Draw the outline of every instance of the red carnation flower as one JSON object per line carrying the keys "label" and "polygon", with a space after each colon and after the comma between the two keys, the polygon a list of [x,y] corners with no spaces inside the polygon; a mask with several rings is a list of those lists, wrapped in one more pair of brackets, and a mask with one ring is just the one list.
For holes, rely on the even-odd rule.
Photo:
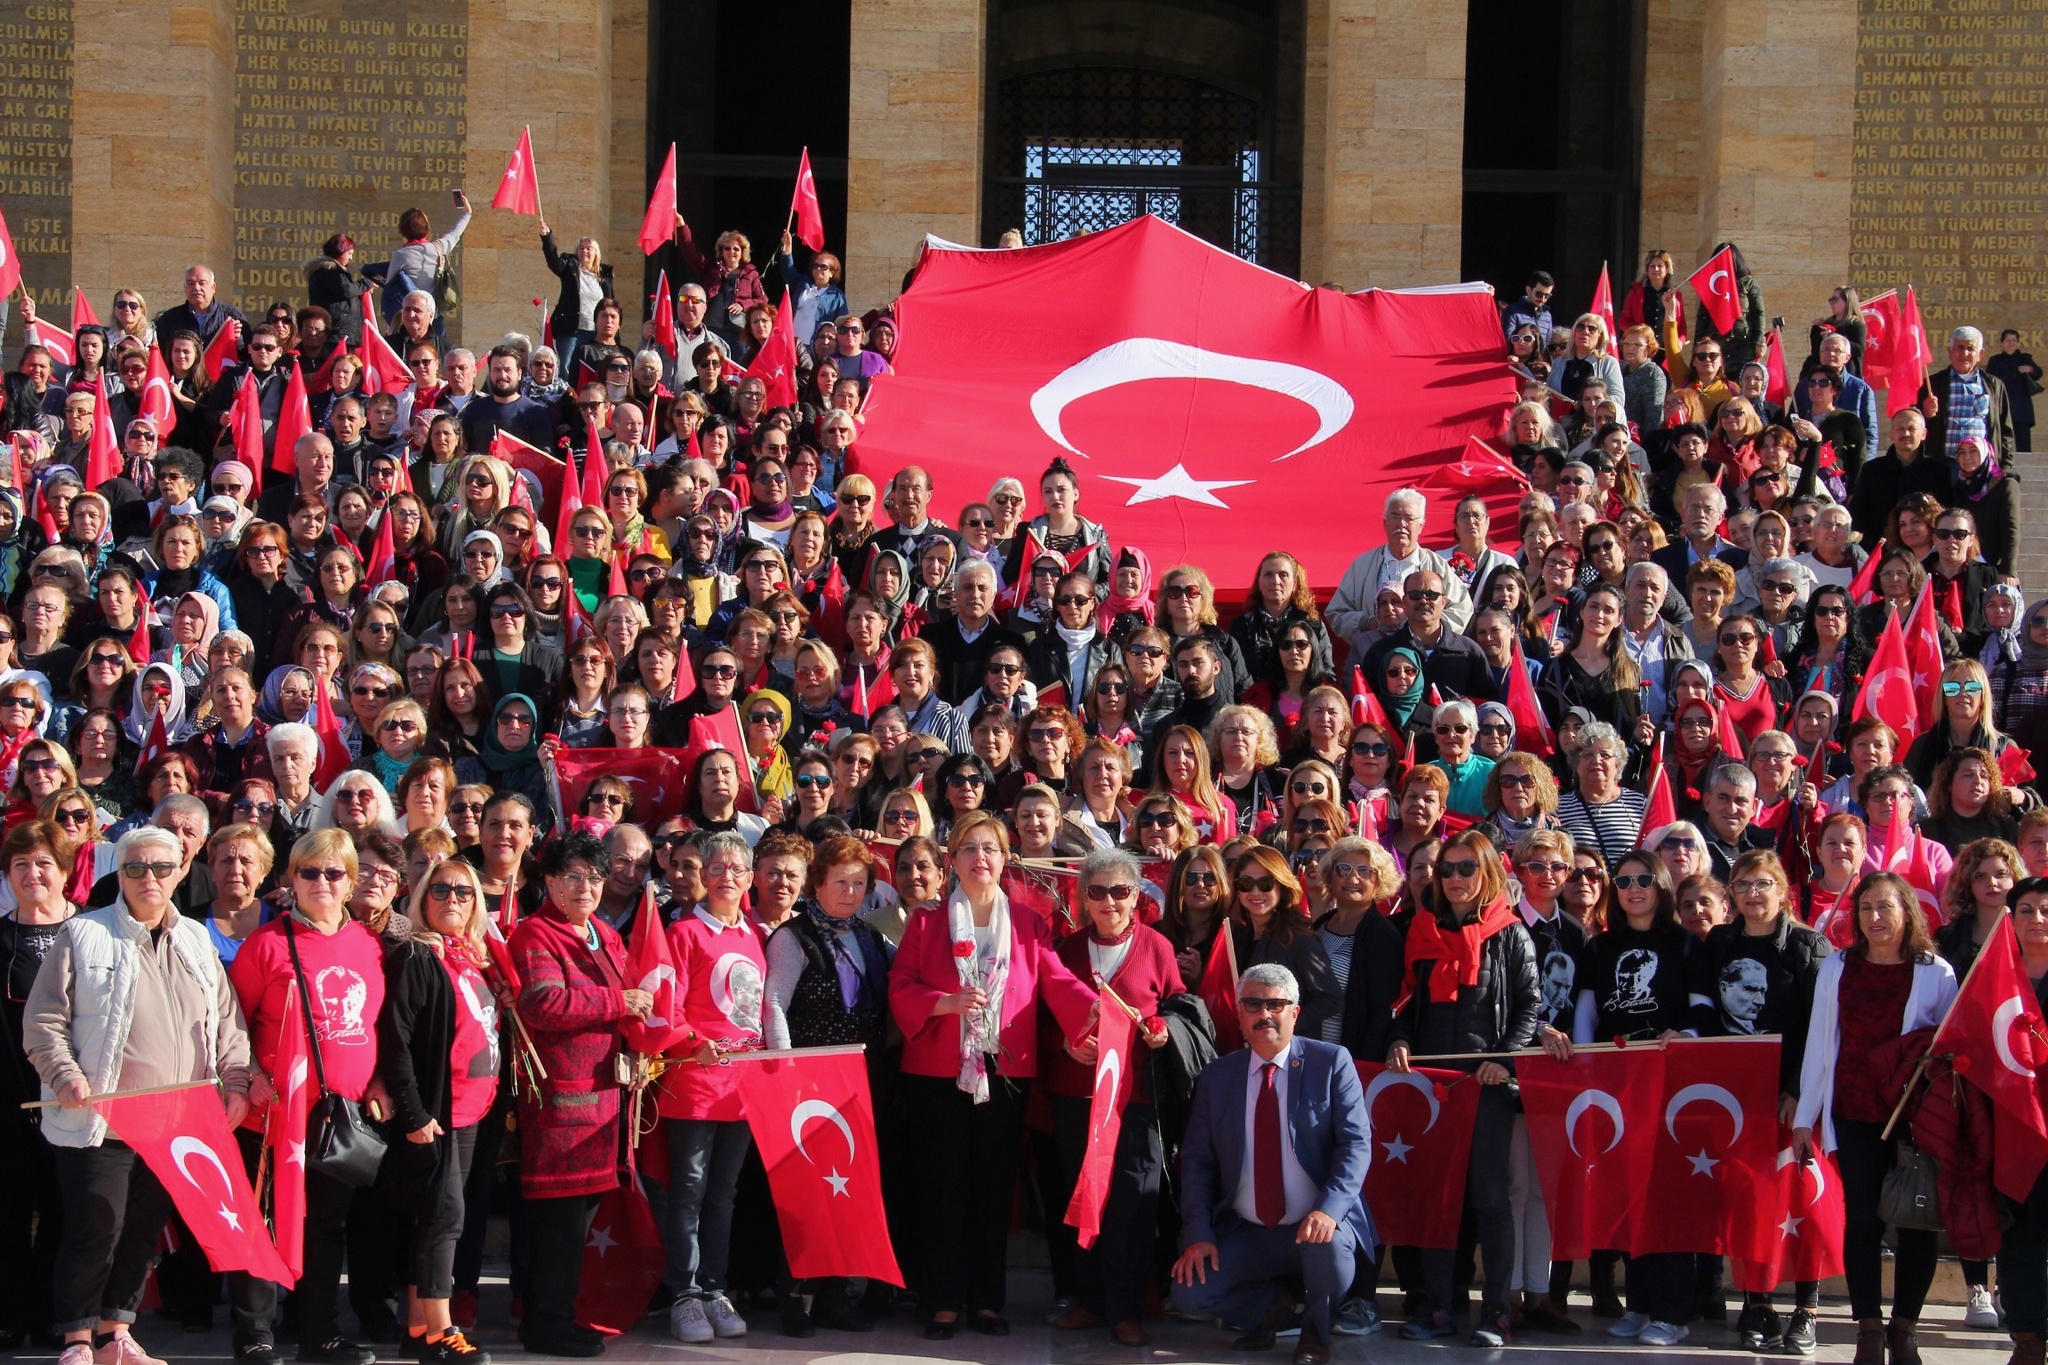
{"label": "red carnation flower", "polygon": [[955,941],[952,946],[953,955],[960,959],[965,959],[974,955],[974,948],[971,942],[964,941]]}

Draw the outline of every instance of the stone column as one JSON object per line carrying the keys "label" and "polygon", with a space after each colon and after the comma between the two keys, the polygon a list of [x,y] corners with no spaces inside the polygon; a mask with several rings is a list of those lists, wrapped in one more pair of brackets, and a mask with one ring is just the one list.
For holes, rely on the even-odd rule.
{"label": "stone column", "polygon": [[849,300],[857,310],[893,299],[926,233],[979,245],[988,0],[852,0],[849,129],[849,195],[846,252]]}
{"label": "stone column", "polygon": [[1304,195],[1303,274],[1311,282],[1334,281],[1347,290],[1455,281],[1460,266],[1466,7],[1421,0],[1314,0],[1309,9],[1307,92],[1311,102],[1305,135],[1306,177],[1321,184]]}
{"label": "stone column", "polygon": [[[182,0],[176,4],[141,4],[120,0],[73,0],[74,62],[71,276],[108,320],[113,289],[127,286],[142,292],[153,314],[182,300],[182,271],[195,262],[211,265],[225,290],[234,275],[232,224],[235,109],[234,17],[232,0]],[[69,307],[51,313],[53,322],[69,327]]]}
{"label": "stone column", "polygon": [[[1703,13],[1708,0],[1649,0],[1645,25],[1645,56],[1639,240],[1644,251],[1661,248],[1672,252],[1675,258],[1689,257],[1700,233],[1701,71]],[[1614,262],[1613,276],[1618,303],[1641,262]],[[1680,259],[1676,267],[1684,271],[1698,262]]]}
{"label": "stone column", "polygon": [[[531,300],[540,296],[551,309],[559,284],[541,265],[537,220],[488,207],[522,127],[531,126],[542,210],[565,252],[584,234],[598,237],[624,288],[637,295],[639,259],[632,237],[616,238],[613,196],[615,103],[613,23],[635,10],[644,33],[647,0],[482,0],[471,0],[466,180],[476,215],[461,248],[463,337],[472,344],[488,344],[510,329],[538,338],[540,322]],[[638,70],[644,118],[644,64]],[[639,196],[643,185],[636,179],[630,195]]]}
{"label": "stone column", "polygon": [[1678,261],[1681,276],[1699,263],[1717,240],[1735,241],[1764,286],[1768,313],[1785,316],[1803,357],[1805,320],[1822,312],[1829,289],[1848,279],[1857,47],[1857,0],[1704,0],[1701,33],[1701,135],[1698,161],[1699,213],[1693,259]]}

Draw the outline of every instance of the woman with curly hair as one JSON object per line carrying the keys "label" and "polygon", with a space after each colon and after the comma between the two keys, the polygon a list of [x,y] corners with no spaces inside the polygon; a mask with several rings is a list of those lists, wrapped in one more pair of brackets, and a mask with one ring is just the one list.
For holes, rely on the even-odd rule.
{"label": "woman with curly hair", "polygon": [[1853,682],[1859,682],[1866,670],[1873,650],[1862,633],[1854,600],[1847,588],[1823,584],[1810,594],[1796,641],[1784,663],[1795,696],[1819,690],[1836,699],[1838,709],[1846,709]]}
{"label": "woman with curly hair", "polygon": [[1983,747],[1967,746],[1954,749],[1941,760],[1926,788],[1930,816],[1919,827],[1926,837],[1957,855],[1964,846],[1988,839],[2017,844],[2019,823],[2011,789],[2006,787],[1998,762]]}

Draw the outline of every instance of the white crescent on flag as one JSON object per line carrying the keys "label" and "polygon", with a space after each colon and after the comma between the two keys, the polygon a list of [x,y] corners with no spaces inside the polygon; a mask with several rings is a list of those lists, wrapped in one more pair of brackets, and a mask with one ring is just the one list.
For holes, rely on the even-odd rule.
{"label": "white crescent on flag", "polygon": [[1410,1086],[1422,1094],[1429,1106],[1429,1121],[1424,1130],[1425,1134],[1435,1126],[1440,1113],[1440,1104],[1435,1094],[1434,1086],[1423,1077],[1412,1073],[1402,1074],[1383,1070],[1369,1084],[1365,1093],[1365,1105],[1369,1117],[1372,1113],[1375,1101],[1382,1092],[1391,1087],[1398,1085]]}
{"label": "white crescent on flag", "polygon": [[[792,1137],[799,1153],[815,1166],[815,1159],[810,1157],[804,1145],[803,1130],[807,1121],[813,1118],[822,1118],[834,1125],[846,1140],[849,1165],[853,1162],[855,1155],[855,1141],[850,1125],[837,1107],[825,1101],[813,1099],[800,1102],[791,1112],[790,1126]],[[847,1187],[851,1178],[840,1174],[835,1167],[830,1174],[824,1177],[835,1196],[849,1197]]]}
{"label": "white crescent on flag", "polygon": [[2016,994],[1999,1005],[1994,1014],[1992,1024],[1993,1042],[2000,1061],[2010,1070],[2021,1077],[2033,1079],[2037,1072],[2019,1064],[2010,1048],[2010,1033],[2013,1022],[2025,1013],[2025,999]]}
{"label": "white crescent on flag", "polygon": [[1742,1107],[1732,1093],[1720,1085],[1705,1083],[1695,1083],[1684,1087],[1673,1095],[1667,1105],[1664,1117],[1668,1133],[1676,1142],[1675,1121],[1680,1112],[1691,1102],[1708,1101],[1722,1105],[1733,1121],[1734,1129],[1729,1145],[1740,1139],[1744,1124]]}
{"label": "white crescent on flag", "polygon": [[219,1211],[224,1221],[231,1230],[240,1231],[240,1221],[232,1205],[234,1185],[220,1156],[205,1141],[189,1136],[180,1136],[172,1140],[169,1150],[174,1163],[180,1172],[194,1188],[203,1191],[203,1187],[187,1165],[188,1157],[201,1157],[218,1172],[224,1197]]}
{"label": "white crescent on flag", "polygon": [[1610,1151],[1619,1144],[1625,1132],[1625,1117],[1616,1097],[1601,1089],[1589,1089],[1579,1092],[1567,1107],[1564,1122],[1569,1146],[1575,1154],[1583,1155],[1576,1146],[1576,1122],[1588,1109],[1597,1107],[1607,1113],[1613,1121],[1614,1132],[1609,1142],[1602,1152]]}
{"label": "white crescent on flag", "polygon": [[1708,291],[1719,297],[1728,298],[1733,296],[1731,290],[1718,282],[1729,278],[1729,272],[1724,270],[1712,272],[1708,280]]}

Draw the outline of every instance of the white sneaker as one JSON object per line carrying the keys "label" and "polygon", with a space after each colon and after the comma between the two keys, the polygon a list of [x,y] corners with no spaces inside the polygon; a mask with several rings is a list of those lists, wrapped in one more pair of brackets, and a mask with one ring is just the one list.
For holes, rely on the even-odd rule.
{"label": "white sneaker", "polygon": [[1685,1339],[1690,1333],[1687,1327],[1660,1321],[1651,1321],[1641,1329],[1637,1338],[1642,1345],[1663,1347],[1676,1345]]}
{"label": "white sneaker", "polygon": [[1651,1322],[1647,1315],[1639,1312],[1627,1311],[1608,1328],[1608,1334],[1614,1337],[1628,1339],[1639,1338]]}
{"label": "white sneaker", "polygon": [[725,1295],[718,1294],[706,1301],[703,1307],[716,1336],[720,1338],[736,1338],[747,1334],[747,1323]]}
{"label": "white sneaker", "polygon": [[715,1332],[707,1316],[704,1302],[694,1297],[685,1297],[677,1300],[669,1309],[669,1328],[672,1336],[681,1341],[692,1344],[706,1344],[714,1340]]}
{"label": "white sneaker", "polygon": [[1979,1329],[1996,1329],[1999,1324],[1999,1315],[1986,1286],[1970,1286],[1964,1322],[1967,1327]]}
{"label": "white sneaker", "polygon": [[58,1365],[93,1365],[94,1355],[90,1342],[75,1342],[66,1345],[58,1360]]}

